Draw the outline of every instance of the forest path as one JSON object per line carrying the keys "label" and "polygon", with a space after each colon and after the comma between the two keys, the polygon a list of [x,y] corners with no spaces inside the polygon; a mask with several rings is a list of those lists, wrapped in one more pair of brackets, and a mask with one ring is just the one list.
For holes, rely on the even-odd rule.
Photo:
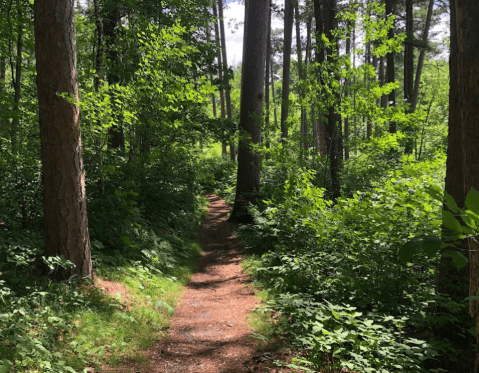
{"label": "forest path", "polygon": [[251,333],[246,324],[247,316],[259,303],[252,290],[245,285],[249,280],[240,268],[240,262],[244,254],[232,234],[234,225],[227,221],[230,209],[227,202],[214,195],[207,196],[210,203],[208,215],[200,231],[203,248],[203,255],[198,261],[198,271],[193,277],[173,318],[169,339],[160,341],[149,351],[145,353],[151,360],[151,373],[175,373],[179,372],[210,373],[288,372],[292,370],[276,367],[270,359],[264,360],[263,355],[255,349],[256,341],[250,337]]}

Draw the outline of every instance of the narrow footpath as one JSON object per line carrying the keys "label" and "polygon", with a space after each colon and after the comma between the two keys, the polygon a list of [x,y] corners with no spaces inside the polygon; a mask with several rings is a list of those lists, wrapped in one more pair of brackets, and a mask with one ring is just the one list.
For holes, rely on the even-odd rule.
{"label": "narrow footpath", "polygon": [[210,373],[286,372],[291,372],[291,369],[279,368],[274,365],[272,359],[265,359],[265,355],[255,349],[256,344],[246,324],[247,316],[259,303],[252,290],[246,286],[248,278],[240,269],[239,264],[243,253],[232,234],[233,224],[228,222],[229,205],[217,196],[209,195],[209,213],[200,231],[204,252],[198,263],[199,270],[193,277],[173,318],[169,339],[160,341],[146,354],[151,360],[151,373],[175,373],[179,372]]}

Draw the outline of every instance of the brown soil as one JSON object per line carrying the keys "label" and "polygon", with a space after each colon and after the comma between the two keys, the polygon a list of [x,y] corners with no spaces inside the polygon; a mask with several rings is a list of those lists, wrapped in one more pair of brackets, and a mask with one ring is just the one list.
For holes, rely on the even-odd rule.
{"label": "brown soil", "polygon": [[260,303],[248,285],[248,279],[239,266],[243,253],[232,234],[233,224],[227,221],[230,208],[225,201],[214,195],[208,195],[210,205],[208,215],[200,231],[204,252],[198,263],[199,270],[193,277],[172,321],[169,339],[160,341],[149,351],[144,354],[151,360],[150,373],[165,373],[188,372],[201,373],[293,372],[287,368],[278,368],[272,360],[281,360],[289,358],[285,352],[266,353],[256,350],[256,342],[251,336],[252,332],[246,325],[247,315]]}

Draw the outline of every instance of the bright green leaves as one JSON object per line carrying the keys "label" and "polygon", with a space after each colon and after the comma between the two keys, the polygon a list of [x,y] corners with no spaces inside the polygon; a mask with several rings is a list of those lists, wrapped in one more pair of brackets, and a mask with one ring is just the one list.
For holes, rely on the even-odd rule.
{"label": "bright green leaves", "polygon": [[[399,258],[402,263],[410,262],[413,256],[422,250],[427,256],[431,258],[437,255],[442,248],[453,247],[459,244],[459,240],[470,239],[476,240],[478,233],[477,229],[479,225],[479,192],[472,187],[465,199],[465,209],[460,209],[454,199],[448,193],[444,193],[444,201],[447,208],[442,210],[442,225],[446,230],[444,237],[444,242],[438,237],[417,236],[407,242],[399,251]],[[447,250],[442,253],[442,257],[450,257],[457,269],[465,267],[469,260],[458,250]],[[442,201],[442,189],[436,185],[432,185],[427,188],[428,194],[438,201]]]}

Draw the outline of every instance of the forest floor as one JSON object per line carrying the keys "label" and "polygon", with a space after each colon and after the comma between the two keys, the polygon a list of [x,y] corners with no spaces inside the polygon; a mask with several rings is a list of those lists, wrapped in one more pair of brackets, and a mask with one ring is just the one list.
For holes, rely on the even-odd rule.
{"label": "forest floor", "polygon": [[129,364],[108,370],[118,372],[181,373],[185,372],[202,373],[295,372],[289,368],[276,366],[274,360],[291,361],[291,351],[273,351],[266,349],[258,349],[258,341],[252,337],[253,331],[247,326],[247,317],[260,303],[253,290],[247,275],[242,272],[239,264],[245,254],[233,234],[234,224],[228,222],[229,206],[227,202],[214,195],[207,195],[210,204],[208,214],[200,230],[203,253],[197,264],[199,269],[192,278],[172,320],[168,338],[158,341],[152,349],[143,353],[152,364],[148,367]]}

